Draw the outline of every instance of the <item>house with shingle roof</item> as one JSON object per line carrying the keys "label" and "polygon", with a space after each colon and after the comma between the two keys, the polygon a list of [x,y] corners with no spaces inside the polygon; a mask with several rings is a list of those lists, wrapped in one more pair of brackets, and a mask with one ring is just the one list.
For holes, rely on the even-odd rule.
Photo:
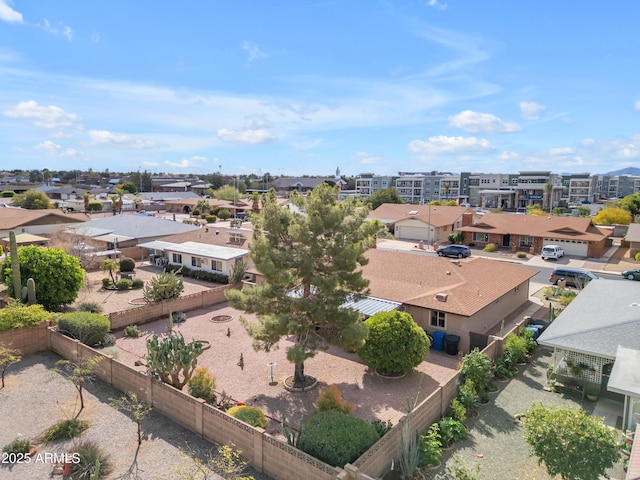
{"label": "house with shingle roof", "polygon": [[432,335],[436,332],[460,336],[459,350],[467,352],[476,347],[485,348],[489,334],[497,334],[503,320],[516,313],[528,305],[529,283],[536,271],[525,267],[478,257],[456,260],[409,252],[402,252],[371,249],[364,254],[369,261],[362,269],[363,275],[369,282],[369,294],[373,297],[401,303],[402,309],[412,315],[416,323]]}
{"label": "house with shingle roof", "polygon": [[307,192],[314,189],[317,186],[326,182],[336,183],[336,179],[327,177],[324,178],[320,177],[281,177],[274,180],[270,183],[270,187],[274,188],[278,194],[287,194],[294,191],[301,192]]}
{"label": "house with shingle roof", "polygon": [[564,249],[565,254],[583,257],[599,258],[609,248],[608,239],[613,233],[610,229],[594,226],[590,218],[559,216],[520,215],[505,213],[485,213],[480,220],[474,222],[470,219],[463,221],[463,226],[456,229],[465,235],[463,243],[469,245],[483,246],[489,243],[495,244],[500,248],[508,248],[514,251],[523,249],[532,254],[540,253],[544,245],[552,244],[557,245]]}
{"label": "house with shingle roof", "polygon": [[397,240],[420,240],[430,243],[441,243],[448,242],[448,236],[463,225],[463,214],[467,213],[477,220],[481,218],[470,208],[459,206],[420,205],[398,204],[384,203],[369,214],[368,219],[377,219],[384,223]]}
{"label": "house with shingle roof", "polygon": [[0,237],[5,237],[9,235],[9,231],[14,230],[16,234],[24,233],[28,233],[36,235],[49,234],[60,230],[64,230],[67,226],[83,224],[91,218],[84,214],[77,214],[65,213],[58,209],[34,209],[30,210],[16,207],[5,207],[0,209]]}
{"label": "house with shingle roof", "polygon": [[[603,396],[624,402],[624,421],[640,422],[640,296],[637,283],[600,278],[589,283],[546,329],[537,340],[539,344],[553,348],[554,372],[563,383],[579,385],[591,391],[595,388]],[[582,365],[587,368],[572,369]]]}

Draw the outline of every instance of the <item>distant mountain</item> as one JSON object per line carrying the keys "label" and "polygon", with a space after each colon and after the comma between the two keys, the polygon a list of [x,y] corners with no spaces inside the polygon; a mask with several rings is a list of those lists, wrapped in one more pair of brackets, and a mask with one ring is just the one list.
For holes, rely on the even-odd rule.
{"label": "distant mountain", "polygon": [[604,174],[602,175],[613,176],[625,175],[636,176],[640,176],[640,168],[634,167],[628,167],[626,168],[610,172]]}

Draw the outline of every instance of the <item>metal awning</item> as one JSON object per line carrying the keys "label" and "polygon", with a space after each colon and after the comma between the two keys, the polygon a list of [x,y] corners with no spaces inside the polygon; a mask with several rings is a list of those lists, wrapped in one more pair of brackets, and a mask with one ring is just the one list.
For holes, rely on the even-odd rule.
{"label": "metal awning", "polygon": [[177,244],[173,243],[164,241],[155,240],[153,241],[138,244],[137,246],[143,248],[151,249],[155,250],[164,251],[169,248],[173,247]]}
{"label": "metal awning", "polygon": [[638,398],[640,398],[640,351],[638,350],[618,346],[615,362],[609,380],[607,389],[610,391]]}
{"label": "metal awning", "polygon": [[403,303],[372,297],[367,297],[356,302],[352,301],[345,302],[341,307],[344,308],[351,308],[358,311],[368,317],[381,312],[386,312],[395,310],[400,307]]}

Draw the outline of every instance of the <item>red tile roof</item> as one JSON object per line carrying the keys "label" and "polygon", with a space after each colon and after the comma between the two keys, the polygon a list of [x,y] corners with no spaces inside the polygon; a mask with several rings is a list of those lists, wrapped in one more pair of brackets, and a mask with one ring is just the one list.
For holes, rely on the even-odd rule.
{"label": "red tile roof", "polygon": [[394,204],[386,203],[381,205],[370,213],[368,218],[374,219],[378,219],[385,222],[395,222],[409,218],[414,218],[436,227],[442,227],[454,224],[460,218],[464,212],[473,212],[473,210],[467,207],[457,206],[416,205],[406,204]]}

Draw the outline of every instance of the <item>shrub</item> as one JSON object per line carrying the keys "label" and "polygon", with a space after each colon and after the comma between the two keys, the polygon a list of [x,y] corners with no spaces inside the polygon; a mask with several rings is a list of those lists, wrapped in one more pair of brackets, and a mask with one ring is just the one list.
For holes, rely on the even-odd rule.
{"label": "shrub", "polygon": [[219,218],[222,220],[226,220],[230,218],[231,217],[231,213],[228,210],[220,209],[217,214],[218,218]]}
{"label": "shrub", "polygon": [[170,315],[172,315],[172,321],[175,323],[182,323],[186,321],[187,317],[186,313],[182,312],[174,312]]}
{"label": "shrub", "polygon": [[133,279],[132,282],[131,287],[134,289],[139,289],[144,287],[144,281],[141,279],[135,278],[137,279]]}
{"label": "shrub", "polygon": [[99,313],[102,311],[102,307],[96,302],[82,302],[77,306],[76,310],[78,311],[94,313]]}
{"label": "shrub", "polygon": [[140,336],[141,332],[138,326],[136,325],[129,325],[124,328],[124,336],[126,337],[133,338],[137,338]]}
{"label": "shrub", "polygon": [[380,437],[381,437],[390,431],[393,426],[391,420],[387,420],[386,422],[381,420],[375,420],[370,422],[373,425],[377,432]]}
{"label": "shrub", "polygon": [[497,245],[493,243],[488,243],[483,249],[484,252],[494,252],[498,250]]}
{"label": "shrub", "polygon": [[466,418],[467,414],[467,407],[457,398],[453,398],[448,406],[447,415],[456,420],[463,423]]}
{"label": "shrub", "polygon": [[325,411],[313,414],[305,424],[300,435],[298,446],[301,450],[333,466],[343,467],[347,463],[351,463],[360,456],[380,438],[373,424],[362,419],[336,411]]}
{"label": "shrub", "polygon": [[214,223],[217,221],[217,217],[214,215],[207,215],[206,214],[205,219],[207,222],[208,223]]}
{"label": "shrub", "polygon": [[131,288],[132,284],[132,280],[122,278],[121,277],[116,284],[116,288],[121,291],[127,290]]}
{"label": "shrub", "polygon": [[111,347],[115,346],[116,342],[116,336],[110,333],[107,333],[104,337],[102,342],[101,342],[100,346],[104,348],[107,347]]}
{"label": "shrub", "polygon": [[146,301],[154,303],[178,297],[184,289],[183,279],[176,274],[180,272],[179,268],[177,271],[170,271],[166,270],[161,273],[156,275],[149,281],[148,281],[143,290],[143,296]]}
{"label": "shrub", "polygon": [[200,211],[196,209],[195,208],[192,212],[192,216],[195,217],[199,217],[200,215]]}
{"label": "shrub", "polygon": [[188,391],[191,396],[203,399],[210,404],[215,400],[215,395],[214,391],[216,386],[215,378],[209,373],[206,367],[198,367],[188,382]]}
{"label": "shrub", "polygon": [[518,257],[516,258],[522,258],[520,259],[527,258],[527,256],[526,252],[525,252],[519,251],[521,252],[517,252],[516,256]]}
{"label": "shrub", "polygon": [[640,262],[640,251],[635,254],[634,258],[636,262]]}
{"label": "shrub", "polygon": [[505,354],[509,355],[512,360],[516,363],[523,362],[527,353],[528,343],[526,339],[517,335],[510,333],[507,337],[504,344],[504,348]]}
{"label": "shrub", "polygon": [[321,392],[316,401],[315,406],[317,411],[324,411],[333,410],[348,414],[351,414],[353,409],[353,405],[343,400],[341,392],[336,385],[331,385]]}
{"label": "shrub", "polygon": [[102,211],[103,207],[103,204],[100,202],[90,202],[88,206],[90,212],[91,211]]}
{"label": "shrub", "polygon": [[267,422],[265,415],[259,408],[242,405],[238,405],[227,410],[228,414],[246,423],[255,427],[266,428]]}
{"label": "shrub", "polygon": [[79,436],[81,433],[89,427],[89,422],[77,419],[68,419],[66,420],[62,420],[53,425],[46,430],[43,436],[44,442],[48,443],[53,442],[58,440],[69,439]]}
{"label": "shrub", "polygon": [[72,312],[60,315],[58,319],[58,331],[87,345],[92,347],[101,344],[110,327],[110,323],[108,318],[100,314],[87,312]]}
{"label": "shrub", "polygon": [[129,257],[125,257],[120,260],[119,269],[120,267],[120,272],[133,272],[136,264],[134,259]]}
{"label": "shrub", "polygon": [[85,440],[72,447],[78,458],[77,463],[72,463],[73,479],[84,480],[89,480],[95,478],[102,478],[110,472],[111,468],[111,463],[108,455],[93,441]]}
{"label": "shrub", "polygon": [[491,378],[492,363],[490,358],[485,354],[481,352],[476,347],[473,351],[463,357],[460,368],[460,372],[464,380],[470,380],[478,391],[486,390]]}
{"label": "shrub", "polygon": [[431,426],[423,437],[420,446],[420,465],[427,465],[436,466],[441,462],[442,452],[441,448],[442,446],[438,422],[431,425]]}
{"label": "shrub", "polygon": [[106,289],[111,288],[114,286],[113,281],[109,278],[103,278],[102,281],[102,287]]}
{"label": "shrub", "polygon": [[5,190],[0,193],[0,195],[4,198],[10,198],[15,196],[16,195],[14,191],[9,190]]}
{"label": "shrub", "polygon": [[[465,410],[465,416],[467,410],[471,410],[475,408],[479,400],[478,392],[477,392],[475,384],[468,377],[460,387],[458,392],[457,399],[453,400],[458,400]],[[462,421],[459,417],[453,417],[456,419]]]}
{"label": "shrub", "polygon": [[30,452],[31,446],[31,442],[27,439],[16,439],[11,442],[3,447],[2,452],[9,454],[26,454]]}
{"label": "shrub", "polygon": [[28,306],[20,303],[14,303],[0,309],[0,332],[16,329],[23,327],[34,327],[42,322],[47,321],[53,318],[52,314],[44,309],[42,305],[36,304]]}
{"label": "shrub", "polygon": [[468,430],[463,423],[450,417],[444,417],[438,422],[442,444],[446,448],[450,446],[454,443],[464,439],[468,436]]}
{"label": "shrub", "polygon": [[394,311],[377,313],[367,319],[364,323],[369,330],[365,345],[356,351],[358,355],[368,366],[379,370],[383,373],[396,374],[406,372],[418,365],[424,360],[429,350],[429,340],[424,330],[417,325],[409,314],[405,312]]}

